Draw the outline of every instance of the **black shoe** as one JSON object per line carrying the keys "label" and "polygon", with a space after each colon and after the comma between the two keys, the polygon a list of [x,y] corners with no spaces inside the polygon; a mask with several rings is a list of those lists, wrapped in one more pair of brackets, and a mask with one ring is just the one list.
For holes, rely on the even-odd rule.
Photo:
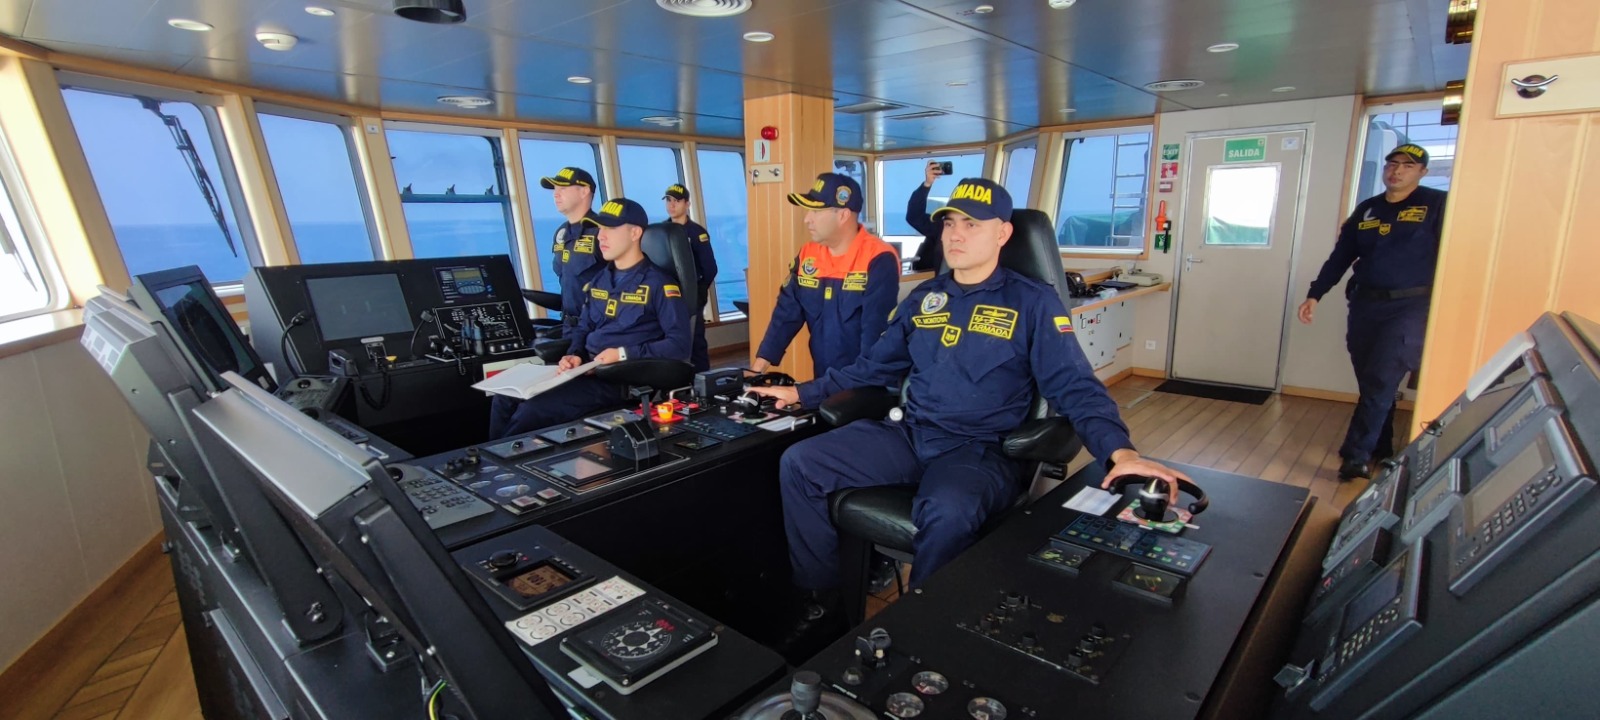
{"label": "black shoe", "polygon": [[898,573],[898,566],[892,559],[879,553],[874,553],[868,583],[868,592],[872,594],[880,594],[889,588],[896,580]]}
{"label": "black shoe", "polygon": [[1345,459],[1339,470],[1338,476],[1341,481],[1347,481],[1356,478],[1366,478],[1370,479],[1372,475],[1370,464],[1368,462],[1351,459]]}
{"label": "black shoe", "polygon": [[797,607],[794,622],[785,633],[777,649],[792,664],[799,665],[848,631],[843,618],[843,607],[839,601],[837,591],[806,591]]}

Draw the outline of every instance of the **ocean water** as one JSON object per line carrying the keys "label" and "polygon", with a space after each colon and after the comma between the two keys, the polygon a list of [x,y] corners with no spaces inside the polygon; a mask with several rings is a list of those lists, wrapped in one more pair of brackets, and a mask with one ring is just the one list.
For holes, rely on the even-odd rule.
{"label": "ocean water", "polygon": [[[242,280],[250,265],[243,243],[235,232],[235,250],[231,251],[217,225],[159,225],[117,226],[113,229],[131,276],[186,265],[198,265],[212,283],[225,284]],[[418,258],[510,253],[511,249],[504,221],[498,217],[417,221],[410,224],[411,243]],[[717,286],[720,312],[734,312],[733,301],[748,299],[743,270],[748,266],[747,224],[745,218],[734,216],[713,217],[705,223],[711,236],[719,267]],[[306,264],[373,260],[373,248],[364,225],[357,223],[305,223],[293,225],[301,260]],[[549,282],[548,233],[542,233],[535,246],[540,255],[537,264]]]}

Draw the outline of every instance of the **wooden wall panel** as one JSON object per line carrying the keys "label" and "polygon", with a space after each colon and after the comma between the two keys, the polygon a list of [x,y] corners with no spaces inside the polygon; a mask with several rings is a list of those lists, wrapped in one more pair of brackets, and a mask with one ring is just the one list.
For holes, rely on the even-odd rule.
{"label": "wooden wall panel", "polygon": [[1418,418],[1434,418],[1461,390],[1470,376],[1509,336],[1529,326],[1542,311],[1569,311],[1600,319],[1600,287],[1592,277],[1600,264],[1600,245],[1592,237],[1600,213],[1600,113],[1500,119],[1494,116],[1501,88],[1501,70],[1506,62],[1600,52],[1600,5],[1590,0],[1480,0],[1450,199],[1419,388]]}
{"label": "wooden wall panel", "polygon": [[[808,189],[816,175],[831,171],[833,163],[833,100],[787,93],[745,100],[745,128],[747,164],[754,158],[754,146],[764,125],[779,128],[779,139],[772,142],[772,163],[782,165],[785,178],[781,183],[748,184],[749,267],[747,276],[751,311],[749,326],[751,360],[768,326],[780,286],[798,249],[808,240],[801,209],[787,203],[787,193]],[[804,330],[795,338],[780,368],[800,381],[812,377],[812,359],[807,348],[808,334]],[[738,272],[732,267],[723,272]]]}

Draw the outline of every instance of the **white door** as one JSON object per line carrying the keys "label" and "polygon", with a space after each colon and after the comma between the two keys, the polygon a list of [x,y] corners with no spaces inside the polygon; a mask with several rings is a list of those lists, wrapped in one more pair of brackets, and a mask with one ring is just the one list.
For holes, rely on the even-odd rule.
{"label": "white door", "polygon": [[1299,216],[1306,130],[1289,130],[1190,138],[1186,184],[1189,189],[1179,233],[1177,303],[1172,352],[1172,376],[1180,379],[1276,390],[1289,296],[1289,282]]}

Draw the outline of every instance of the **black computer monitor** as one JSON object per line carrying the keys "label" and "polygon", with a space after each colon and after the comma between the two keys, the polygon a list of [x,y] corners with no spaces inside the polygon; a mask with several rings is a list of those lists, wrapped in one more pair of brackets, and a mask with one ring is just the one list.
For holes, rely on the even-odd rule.
{"label": "black computer monitor", "polygon": [[168,322],[181,350],[191,364],[203,371],[201,378],[212,393],[226,389],[219,378],[223,372],[234,372],[271,392],[278,388],[259,356],[197,266],[187,266],[135,276],[129,295],[140,308],[151,313],[158,313]]}
{"label": "black computer monitor", "polygon": [[375,612],[394,628],[430,680],[446,679],[462,717],[549,719],[567,716],[560,701],[451,556],[381,463],[354,445],[238,375],[223,374],[230,388],[194,412],[202,431],[235,458],[239,467],[264,491],[320,565],[360,596],[353,613]]}
{"label": "black computer monitor", "polygon": [[308,278],[305,282],[317,327],[324,343],[339,340],[381,337],[388,334],[412,332],[415,328],[397,275],[392,272],[360,275]]}

